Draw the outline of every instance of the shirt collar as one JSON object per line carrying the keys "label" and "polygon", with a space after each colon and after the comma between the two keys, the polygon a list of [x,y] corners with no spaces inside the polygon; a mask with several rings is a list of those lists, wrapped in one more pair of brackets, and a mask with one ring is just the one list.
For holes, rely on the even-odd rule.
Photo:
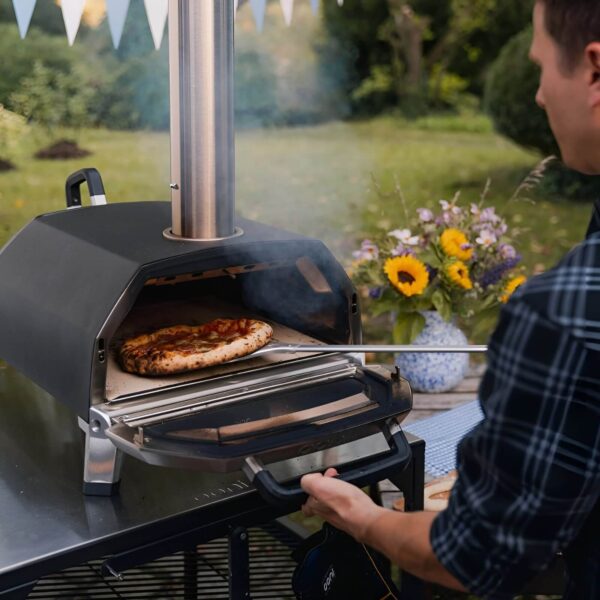
{"label": "shirt collar", "polygon": [[586,238],[588,238],[592,235],[596,233],[600,232],[600,199],[597,199],[594,205],[592,216],[587,233]]}

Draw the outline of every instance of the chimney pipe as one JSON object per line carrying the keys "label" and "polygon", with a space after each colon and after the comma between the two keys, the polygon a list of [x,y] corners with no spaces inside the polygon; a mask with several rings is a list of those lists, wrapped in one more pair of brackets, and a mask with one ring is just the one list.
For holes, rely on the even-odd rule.
{"label": "chimney pipe", "polygon": [[235,159],[233,97],[234,5],[233,0],[169,0],[169,39],[171,130],[171,179],[172,229],[164,234],[171,239],[196,241],[221,239],[241,234],[235,227]]}

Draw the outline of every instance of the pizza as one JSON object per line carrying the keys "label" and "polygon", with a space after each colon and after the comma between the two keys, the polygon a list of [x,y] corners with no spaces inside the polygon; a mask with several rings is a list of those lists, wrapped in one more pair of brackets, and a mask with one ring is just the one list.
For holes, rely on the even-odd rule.
{"label": "pizza", "polygon": [[258,320],[241,318],[239,319],[217,319],[199,326],[175,325],[125,340],[118,352],[119,363],[126,372],[147,376],[169,375],[221,364],[236,358],[248,355],[267,344],[272,337],[273,333],[271,325]]}

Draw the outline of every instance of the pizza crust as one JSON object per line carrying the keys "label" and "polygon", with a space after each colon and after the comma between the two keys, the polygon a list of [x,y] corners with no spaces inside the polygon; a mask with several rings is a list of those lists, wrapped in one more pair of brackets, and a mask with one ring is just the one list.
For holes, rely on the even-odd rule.
{"label": "pizza crust", "polygon": [[217,365],[250,354],[267,344],[272,339],[273,331],[270,325],[262,321],[251,319],[217,319],[199,326],[178,325],[161,329],[126,340],[119,349],[119,363],[126,372],[147,376],[169,375]]}

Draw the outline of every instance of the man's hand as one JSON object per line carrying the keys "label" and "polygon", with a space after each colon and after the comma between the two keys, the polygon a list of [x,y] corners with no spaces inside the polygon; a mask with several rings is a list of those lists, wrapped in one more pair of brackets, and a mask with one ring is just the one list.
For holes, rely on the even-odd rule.
{"label": "man's hand", "polygon": [[336,469],[329,469],[323,474],[307,474],[301,480],[301,487],[309,494],[309,498],[301,509],[306,516],[319,516],[337,528],[353,536],[356,540],[369,546],[386,555],[393,563],[423,579],[434,582],[459,591],[466,591],[462,584],[441,565],[434,554],[429,540],[431,526],[436,514],[432,512],[404,513],[388,510],[378,506],[359,488],[335,478],[337,474]]}
{"label": "man's hand", "polygon": [[301,479],[301,487],[309,494],[309,498],[302,508],[303,513],[307,516],[319,516],[337,528],[346,532],[359,541],[365,541],[366,534],[369,528],[385,510],[377,505],[363,492],[359,488],[335,478],[338,474],[335,469],[328,469],[323,475],[315,473],[306,475]]}

